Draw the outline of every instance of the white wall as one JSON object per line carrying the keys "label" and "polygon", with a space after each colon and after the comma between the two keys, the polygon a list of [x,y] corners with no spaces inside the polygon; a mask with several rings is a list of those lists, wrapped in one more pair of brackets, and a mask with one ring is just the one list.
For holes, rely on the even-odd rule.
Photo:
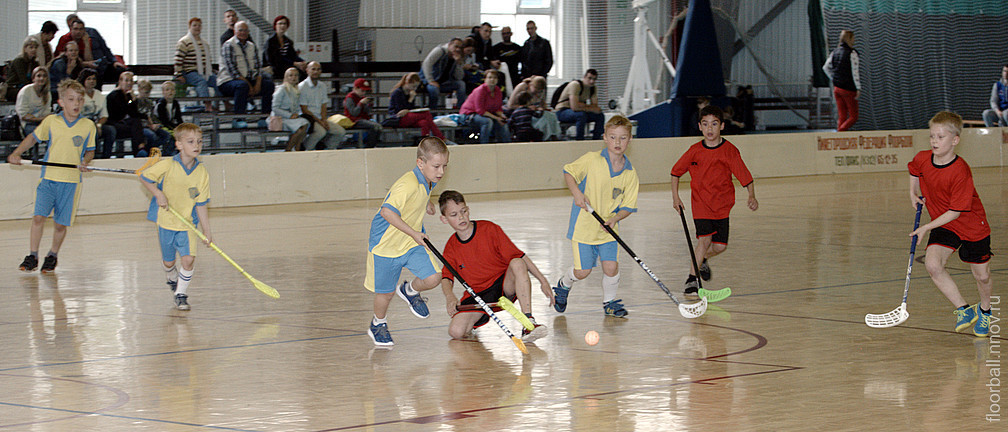
{"label": "white wall", "polygon": [[3,8],[3,12],[0,17],[0,28],[4,32],[4,37],[0,39],[0,60],[4,62],[20,55],[23,41],[30,34],[36,33],[38,33],[39,29],[32,29],[31,33],[27,27],[27,8],[28,0],[5,0],[2,2]]}
{"label": "white wall", "polygon": [[407,27],[422,28],[443,28],[452,27],[469,28],[480,23],[480,0],[361,0],[358,26],[366,27],[403,28]]}

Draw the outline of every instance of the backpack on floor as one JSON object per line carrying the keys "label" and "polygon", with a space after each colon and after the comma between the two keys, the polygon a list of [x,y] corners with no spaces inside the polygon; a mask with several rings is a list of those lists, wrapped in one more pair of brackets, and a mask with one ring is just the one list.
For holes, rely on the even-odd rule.
{"label": "backpack on floor", "polygon": [[11,114],[1,117],[0,118],[0,140],[7,141],[19,141],[23,139],[23,135],[19,118],[16,112],[12,110]]}

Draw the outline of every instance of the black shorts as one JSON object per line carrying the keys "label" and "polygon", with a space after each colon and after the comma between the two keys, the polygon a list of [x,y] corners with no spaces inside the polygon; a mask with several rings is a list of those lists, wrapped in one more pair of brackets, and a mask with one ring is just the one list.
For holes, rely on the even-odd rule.
{"label": "black shorts", "polygon": [[927,246],[935,245],[939,245],[947,247],[953,250],[958,249],[959,257],[963,262],[973,264],[983,264],[990,260],[992,255],[990,247],[990,235],[981,240],[973,242],[963,240],[953,232],[941,227],[931,230],[929,236]]}
{"label": "black shorts", "polygon": [[[487,303],[495,303],[503,294],[503,285],[506,274],[502,274],[490,287],[477,293],[482,300]],[[474,323],[473,328],[477,328],[486,324],[489,320],[489,316],[480,308],[473,310],[460,311],[460,313],[467,312],[477,312],[483,314],[478,321]],[[473,296],[469,296],[467,291],[460,303],[462,305],[467,305],[478,304]],[[514,301],[517,296],[511,295],[508,300]]]}
{"label": "black shorts", "polygon": [[694,219],[696,234],[697,237],[711,236],[712,243],[718,243],[727,245],[729,237],[729,221],[728,217],[723,219]]}

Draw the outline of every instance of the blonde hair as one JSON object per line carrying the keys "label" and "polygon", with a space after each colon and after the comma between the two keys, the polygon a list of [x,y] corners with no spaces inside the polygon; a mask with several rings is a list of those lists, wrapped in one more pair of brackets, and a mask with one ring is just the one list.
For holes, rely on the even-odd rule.
{"label": "blonde hair", "polygon": [[632,132],[632,124],[630,120],[626,117],[622,115],[616,115],[608,120],[605,124],[605,130],[608,131],[612,128],[619,127],[625,127],[628,132]]}
{"label": "blonde hair", "polygon": [[953,112],[947,111],[940,111],[929,120],[929,127],[933,127],[939,125],[946,127],[947,130],[957,136],[959,136],[962,130],[963,122],[961,116]]}
{"label": "blonde hair", "polygon": [[137,86],[138,90],[145,90],[149,91],[153,89],[152,84],[149,80],[145,79],[142,79],[137,81]]}
{"label": "blonde hair", "polygon": [[25,50],[30,46],[34,45],[37,49],[39,46],[39,42],[33,36],[29,36],[23,41],[22,48],[22,56],[28,57]]}
{"label": "blonde hair", "polygon": [[176,87],[174,80],[167,80],[161,84],[162,93],[164,97],[174,97],[174,90]]}
{"label": "blonde hair", "polygon": [[411,72],[404,75],[400,80],[392,89],[403,87],[407,84],[414,82],[419,82],[421,81],[418,73],[414,72]]}
{"label": "blonde hair", "polygon": [[282,83],[282,87],[290,94],[298,98],[300,94],[300,90],[297,85],[293,85],[287,82],[286,77],[288,73],[292,70],[297,74],[298,72],[297,68],[291,67],[286,70],[284,74],[284,79]]}
{"label": "blonde hair", "polygon": [[434,136],[427,136],[421,139],[417,147],[417,158],[426,161],[430,160],[430,158],[437,154],[442,154],[447,155],[449,152],[446,144],[442,139]]}
{"label": "blonde hair", "polygon": [[202,129],[198,126],[192,123],[184,122],[179,125],[173,129],[173,134],[177,139],[181,139],[183,133],[190,133],[198,135],[202,135]]}
{"label": "blonde hair", "polygon": [[82,84],[75,80],[67,78],[63,80],[59,83],[57,88],[58,94],[61,99],[66,95],[68,91],[72,91],[77,93],[83,96],[85,94],[85,90]]}

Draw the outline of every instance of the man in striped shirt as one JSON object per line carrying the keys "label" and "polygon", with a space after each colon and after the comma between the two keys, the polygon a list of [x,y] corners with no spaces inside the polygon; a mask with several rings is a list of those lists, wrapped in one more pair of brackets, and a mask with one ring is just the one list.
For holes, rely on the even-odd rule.
{"label": "man in striped shirt", "polygon": [[[200,18],[194,17],[189,20],[189,32],[178,41],[174,58],[174,75],[176,80],[195,88],[198,97],[209,97],[209,88],[214,88],[217,93],[216,76],[212,68],[212,55],[208,44],[201,38],[202,22]],[[205,103],[208,110],[212,109],[212,105],[209,101]]]}

